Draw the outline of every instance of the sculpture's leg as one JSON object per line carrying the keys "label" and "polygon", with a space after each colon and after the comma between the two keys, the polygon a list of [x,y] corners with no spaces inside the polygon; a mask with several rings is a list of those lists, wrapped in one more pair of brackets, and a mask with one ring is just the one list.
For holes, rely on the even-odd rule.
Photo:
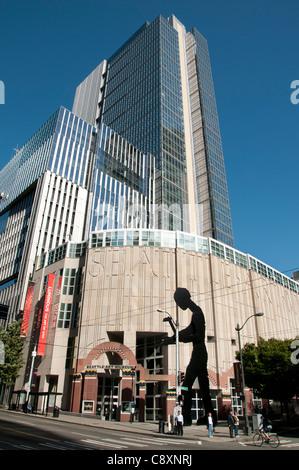
{"label": "sculpture's leg", "polygon": [[210,413],[212,414],[214,425],[218,424],[217,423],[217,414],[214,409],[213,407],[210,390],[209,385],[208,373],[206,368],[202,367],[199,371],[198,378],[201,394],[202,394],[203,404],[206,416]]}
{"label": "sculpture's leg", "polygon": [[196,370],[191,363],[189,364],[186,370],[186,373],[184,381],[182,385],[181,390],[183,401],[183,405],[182,412],[184,419],[184,426],[188,426],[192,424],[191,412],[192,402],[192,386],[195,380],[197,375]]}

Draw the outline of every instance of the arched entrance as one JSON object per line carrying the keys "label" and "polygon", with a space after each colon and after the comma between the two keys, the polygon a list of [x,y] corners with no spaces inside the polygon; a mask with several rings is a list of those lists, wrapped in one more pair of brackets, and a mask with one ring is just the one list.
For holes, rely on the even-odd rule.
{"label": "arched entrance", "polygon": [[123,344],[116,342],[106,342],[98,345],[90,351],[86,358],[83,362],[83,366],[86,367],[92,366],[97,363],[97,362],[103,354],[110,354],[109,361],[117,360],[116,355],[120,357],[124,365],[128,366],[130,365],[137,366],[137,362],[135,356],[129,348]]}
{"label": "arched entrance", "polygon": [[[130,349],[121,343],[113,342],[106,342],[95,346],[84,360],[79,361],[81,370],[74,374],[73,391],[74,400],[73,401],[72,411],[81,412],[85,414],[96,414],[104,419],[113,419],[123,421],[129,421],[133,412],[135,412],[135,396],[136,374],[138,369],[140,378],[143,378],[143,367],[137,364],[136,358]],[[139,410],[139,419],[143,420],[144,409],[142,405]]]}

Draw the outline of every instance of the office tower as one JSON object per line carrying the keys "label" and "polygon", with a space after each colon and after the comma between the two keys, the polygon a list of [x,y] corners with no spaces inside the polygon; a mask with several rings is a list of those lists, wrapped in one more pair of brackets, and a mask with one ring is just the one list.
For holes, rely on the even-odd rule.
{"label": "office tower", "polygon": [[199,195],[199,200],[203,202],[205,214],[204,222],[209,219],[210,223],[206,222],[209,227],[211,237],[229,245],[234,245],[227,183],[219,125],[208,47],[206,39],[194,27],[186,38],[186,45],[190,94],[193,140],[198,144],[193,146],[196,178],[196,194]]}
{"label": "office tower", "polygon": [[96,128],[61,106],[51,117],[15,155],[12,159],[0,172],[0,186],[4,196],[0,201],[0,239],[1,247],[0,270],[0,304],[9,306],[9,320],[14,319],[24,307],[27,286],[38,259],[38,267],[43,266],[47,261],[47,257],[65,255],[67,241],[83,242],[89,239],[91,231],[104,229],[152,226],[155,165],[153,157],[140,152],[104,124]]}
{"label": "office tower", "polygon": [[182,230],[214,238],[230,245],[234,244],[226,177],[215,96],[207,40],[194,28],[187,33],[185,27],[172,15],[168,20],[160,16],[151,23],[147,22],[124,44],[109,59],[98,66],[77,89],[73,110],[86,120],[87,115],[84,109],[87,103],[93,103],[88,112],[89,122],[94,125],[102,121],[142,151],[154,155],[156,159],[156,204],[162,208],[156,219],[156,228],[175,230]]}
{"label": "office tower", "polygon": [[76,115],[81,117],[85,121],[94,126],[98,119],[100,112],[100,108],[97,104],[102,102],[102,95],[101,90],[103,86],[106,69],[106,62],[105,60],[94,69],[90,74],[77,88],[75,95],[72,112]]}

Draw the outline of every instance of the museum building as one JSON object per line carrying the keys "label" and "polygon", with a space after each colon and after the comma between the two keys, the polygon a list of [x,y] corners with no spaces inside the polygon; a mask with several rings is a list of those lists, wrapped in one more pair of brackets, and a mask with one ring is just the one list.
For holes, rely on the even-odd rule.
{"label": "museum building", "polygon": [[[168,322],[163,322],[167,311],[175,320],[178,313],[179,331],[189,325],[191,313],[176,307],[173,296],[177,286],[187,287],[194,302],[201,306],[205,316],[209,381],[214,407],[220,417],[227,409],[232,408],[242,414],[241,394],[236,389],[234,366],[236,352],[239,348],[236,327],[237,323],[243,324],[249,316],[262,311],[264,316],[251,318],[242,331],[242,343],[256,343],[259,338],[294,338],[297,333],[297,316],[299,300],[299,284],[249,255],[244,254],[218,241],[181,232],[138,229],[93,232],[89,242],[78,244],[67,243],[37,260],[27,301],[28,314],[24,357],[28,359],[16,384],[14,398],[20,406],[27,390],[34,346],[37,350],[34,366],[34,379],[31,388],[31,397],[37,409],[42,410],[56,406],[63,410],[113,419],[124,421],[131,419],[132,406],[137,420],[144,421],[166,419],[172,413],[176,398],[176,353],[174,345],[160,347],[161,337],[173,335]],[[193,387],[193,402],[192,417],[195,422],[203,415],[200,391],[196,380]],[[192,344],[179,343],[179,371],[184,373],[190,359]],[[260,403],[248,389],[248,410],[251,414]]]}

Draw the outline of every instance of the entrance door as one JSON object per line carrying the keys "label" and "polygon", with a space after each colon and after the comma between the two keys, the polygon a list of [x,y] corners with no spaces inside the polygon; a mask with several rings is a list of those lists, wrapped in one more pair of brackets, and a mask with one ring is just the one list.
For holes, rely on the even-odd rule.
{"label": "entrance door", "polygon": [[98,375],[98,385],[97,408],[97,414],[103,417],[107,420],[117,420],[117,412],[119,405],[119,390],[120,378],[115,376],[111,374],[112,375]]}
{"label": "entrance door", "polygon": [[161,397],[163,393],[165,393],[165,382],[152,381],[154,382],[147,382],[146,385],[145,413],[145,421],[158,421],[163,418],[162,401]]}
{"label": "entrance door", "polygon": [[[192,391],[192,406],[191,413],[192,421],[196,421],[201,418],[205,415],[202,398],[201,395],[200,390],[194,389]],[[216,390],[210,390],[211,397],[214,410],[217,412],[217,397],[218,391]]]}

